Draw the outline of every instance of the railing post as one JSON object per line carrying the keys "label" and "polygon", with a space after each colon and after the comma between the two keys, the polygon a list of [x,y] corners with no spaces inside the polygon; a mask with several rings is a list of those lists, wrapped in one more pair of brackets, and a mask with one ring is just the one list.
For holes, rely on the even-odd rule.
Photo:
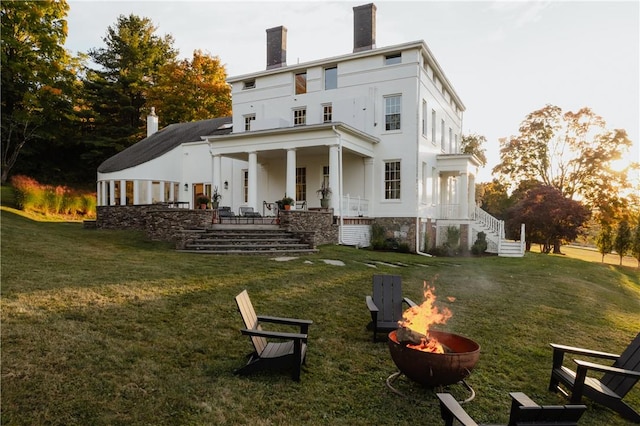
{"label": "railing post", "polygon": [[525,250],[525,225],[523,222],[521,225],[521,247],[521,254],[524,254]]}

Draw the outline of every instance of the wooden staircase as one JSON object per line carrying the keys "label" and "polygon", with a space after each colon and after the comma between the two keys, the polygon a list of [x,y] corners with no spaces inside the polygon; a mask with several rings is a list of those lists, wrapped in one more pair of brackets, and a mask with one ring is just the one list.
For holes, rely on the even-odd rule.
{"label": "wooden staircase", "polygon": [[201,232],[194,233],[192,238],[179,251],[183,252],[209,254],[260,255],[277,255],[275,256],[310,254],[317,253],[318,250],[303,242],[292,233],[281,229],[276,225],[244,225],[240,226],[222,225],[215,225]]}

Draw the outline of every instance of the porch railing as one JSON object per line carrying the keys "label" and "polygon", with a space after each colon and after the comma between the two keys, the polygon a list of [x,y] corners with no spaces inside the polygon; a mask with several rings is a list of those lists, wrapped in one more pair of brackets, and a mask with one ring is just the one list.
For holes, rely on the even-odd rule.
{"label": "porch railing", "polygon": [[460,219],[460,204],[439,204],[439,219]]}
{"label": "porch railing", "polygon": [[341,209],[343,217],[361,217],[368,216],[369,206],[369,200],[363,198],[358,196],[357,197],[353,197],[348,194],[342,197]]}
{"label": "porch railing", "polygon": [[473,212],[473,219],[481,223],[490,231],[496,234],[500,240],[505,238],[504,221],[498,219],[492,216],[477,206],[476,206]]}

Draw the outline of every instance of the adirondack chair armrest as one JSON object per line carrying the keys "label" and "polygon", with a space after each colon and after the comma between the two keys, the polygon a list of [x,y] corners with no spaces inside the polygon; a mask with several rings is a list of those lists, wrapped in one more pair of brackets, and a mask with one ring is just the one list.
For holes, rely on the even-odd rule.
{"label": "adirondack chair armrest", "polygon": [[308,328],[313,322],[312,320],[300,319],[280,317],[258,315],[257,318],[259,322],[263,322],[286,325],[299,326],[302,333],[306,334],[308,332]]}
{"label": "adirondack chair armrest", "polygon": [[525,394],[521,392],[511,392],[510,395],[512,399],[512,406],[516,405],[519,407],[539,407],[539,405],[529,397]]}
{"label": "adirondack chair armrest", "polygon": [[279,332],[261,330],[253,329],[248,329],[244,328],[246,329],[241,329],[241,333],[244,335],[263,337],[267,338],[286,339],[300,340],[304,341],[308,339],[308,334],[297,333]]}
{"label": "adirondack chair armrest", "polygon": [[615,360],[621,356],[618,354],[609,353],[587,349],[557,344],[551,343],[550,345],[553,349],[555,353],[569,353],[592,357],[599,358]]}
{"label": "adirondack chair armrest", "polygon": [[373,300],[374,299],[370,296],[366,296],[366,303],[369,310],[369,311],[373,313],[373,312],[377,313],[379,310],[379,309]]}
{"label": "adirondack chair armrest", "polygon": [[454,419],[456,420],[464,426],[477,426],[477,424],[466,412],[456,399],[450,393],[437,393],[437,396],[440,401],[441,416],[444,421],[445,426],[452,426]]}
{"label": "adirondack chair armrest", "polygon": [[403,300],[403,302],[407,304],[409,307],[413,307],[418,305],[410,299],[406,297],[404,297]]}
{"label": "adirondack chair armrest", "polygon": [[573,361],[578,365],[578,369],[577,376],[580,376],[580,369],[597,371],[606,373],[610,373],[616,375],[620,375],[628,377],[640,378],[640,371],[636,371],[619,368],[617,367],[607,366],[599,364],[576,359]]}

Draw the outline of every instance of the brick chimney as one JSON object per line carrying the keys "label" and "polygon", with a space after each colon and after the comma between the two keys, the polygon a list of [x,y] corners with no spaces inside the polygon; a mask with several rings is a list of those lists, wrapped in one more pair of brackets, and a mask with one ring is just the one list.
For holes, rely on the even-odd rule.
{"label": "brick chimney", "polygon": [[375,4],[371,3],[365,5],[353,7],[354,15],[354,46],[353,53],[368,50],[375,48],[376,26],[376,8]]}
{"label": "brick chimney", "polygon": [[155,107],[151,107],[151,111],[147,117],[147,138],[158,131],[158,117],[155,112]]}
{"label": "brick chimney", "polygon": [[286,43],[287,29],[283,26],[271,28],[266,30],[267,34],[267,70],[286,66]]}

